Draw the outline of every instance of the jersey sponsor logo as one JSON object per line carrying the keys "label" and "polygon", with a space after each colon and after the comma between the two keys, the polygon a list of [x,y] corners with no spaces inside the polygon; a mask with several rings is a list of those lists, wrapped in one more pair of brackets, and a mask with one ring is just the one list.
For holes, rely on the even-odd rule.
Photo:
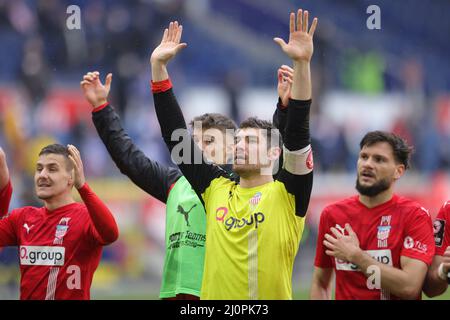
{"label": "jersey sponsor logo", "polygon": [[255,229],[257,229],[259,224],[263,222],[264,222],[265,218],[264,214],[262,212],[259,212],[252,214],[249,219],[244,218],[240,219],[234,217],[230,217],[223,221],[224,224],[227,231],[229,231],[234,228],[235,229],[240,229],[249,226],[255,225]]}
{"label": "jersey sponsor logo", "polygon": [[410,249],[414,247],[414,241],[410,236],[406,236],[408,237],[405,237],[404,242],[404,248],[406,249]]}
{"label": "jersey sponsor logo", "polygon": [[391,226],[390,227],[391,219],[391,215],[387,216],[383,216],[382,215],[380,224],[377,228],[377,235],[378,243],[377,243],[379,248],[384,248],[388,247],[388,239],[390,234]]}
{"label": "jersey sponsor logo", "polygon": [[65,247],[35,246],[20,246],[20,265],[45,266],[63,266],[65,258]]}
{"label": "jersey sponsor logo", "polygon": [[60,240],[62,240],[66,234],[69,228],[68,223],[71,218],[62,218],[56,227],[55,238],[55,239]]}
{"label": "jersey sponsor logo", "polygon": [[261,199],[262,194],[261,192],[257,192],[249,201],[250,207],[254,209],[259,203]]}
{"label": "jersey sponsor logo", "polygon": [[433,222],[433,230],[434,234],[435,244],[437,247],[442,247],[443,242],[445,233],[445,226],[446,222],[445,220],[437,219]]}
{"label": "jersey sponsor logo", "polygon": [[219,221],[223,221],[225,217],[228,213],[228,208],[224,207],[220,207],[216,209],[216,220]]}
{"label": "jersey sponsor logo", "polygon": [[426,254],[428,250],[428,246],[422,242],[418,240],[414,240],[411,236],[407,236],[404,240],[404,245],[405,249],[407,249],[419,252],[419,253]]}
{"label": "jersey sponsor logo", "polygon": [[188,211],[185,211],[183,207],[180,205],[178,205],[177,212],[183,215],[185,219],[188,228],[189,226],[190,228],[189,219],[189,214],[192,210],[198,204],[194,204]]}
{"label": "jersey sponsor logo", "polygon": [[26,223],[24,223],[23,227],[26,229],[27,234],[29,234],[29,231],[35,226],[33,225],[30,226]]}
{"label": "jersey sponsor logo", "polygon": [[341,227],[338,223],[337,225],[336,223],[335,228],[341,232],[341,234],[345,235],[345,228]]}
{"label": "jersey sponsor logo", "polygon": [[[365,250],[365,252],[380,263],[391,266],[393,265],[392,258],[392,254],[390,249],[385,249],[383,250]],[[345,271],[360,271],[359,267],[349,262],[335,258],[336,268],[336,270]]]}

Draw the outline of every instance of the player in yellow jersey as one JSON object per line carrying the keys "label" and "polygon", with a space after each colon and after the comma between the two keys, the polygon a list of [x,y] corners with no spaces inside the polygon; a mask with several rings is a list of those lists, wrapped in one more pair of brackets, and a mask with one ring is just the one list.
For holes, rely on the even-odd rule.
{"label": "player in yellow jersey", "polygon": [[[181,43],[182,26],[173,21],[165,31],[161,44],[154,50],[150,59],[152,70],[152,84],[156,111],[164,139],[174,159],[204,204],[207,218],[205,263],[201,293],[201,299],[292,299],[292,270],[304,226],[304,221],[312,189],[313,167],[309,128],[309,114],[311,102],[311,86],[310,63],[313,52],[313,36],[318,20],[314,19],[308,29],[308,12],[300,10],[290,15],[290,34],[288,44],[278,37],[274,39],[293,62],[293,74],[291,94],[288,105],[285,129],[280,133],[267,121],[251,118],[244,121],[235,135],[235,152],[233,170],[240,175],[240,181],[236,181],[225,171],[204,159],[200,150],[192,141],[180,108],[174,95],[167,69],[167,62],[188,44]],[[283,167],[273,180],[272,170],[282,148],[284,156]],[[283,146],[278,142],[283,138]]]}

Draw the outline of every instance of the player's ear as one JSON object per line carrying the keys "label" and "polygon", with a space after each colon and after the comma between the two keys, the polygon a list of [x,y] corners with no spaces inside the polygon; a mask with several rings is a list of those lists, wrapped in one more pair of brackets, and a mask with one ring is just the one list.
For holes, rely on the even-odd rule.
{"label": "player's ear", "polygon": [[75,172],[74,174],[74,169],[73,169],[69,171],[71,172],[70,173],[68,181],[68,186],[73,186],[74,184],[74,178]]}
{"label": "player's ear", "polygon": [[396,167],[395,173],[394,176],[395,180],[398,180],[404,173],[406,169],[405,170],[405,165],[401,164],[398,164]]}

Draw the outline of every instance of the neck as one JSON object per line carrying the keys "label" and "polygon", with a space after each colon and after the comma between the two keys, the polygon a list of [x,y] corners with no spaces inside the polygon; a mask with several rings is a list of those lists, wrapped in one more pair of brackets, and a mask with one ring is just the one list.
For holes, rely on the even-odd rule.
{"label": "neck", "polygon": [[359,197],[359,201],[367,207],[372,208],[385,203],[392,199],[394,192],[392,187],[382,192],[377,195],[372,197],[366,196],[360,194]]}
{"label": "neck", "polygon": [[44,206],[50,211],[52,211],[64,206],[75,202],[71,195],[72,194],[65,194],[65,195],[53,197],[54,198],[46,199],[44,201]]}
{"label": "neck", "polygon": [[259,174],[257,175],[245,177],[240,176],[240,181],[239,183],[242,188],[250,188],[259,186],[273,181],[273,179],[272,175],[261,175]]}

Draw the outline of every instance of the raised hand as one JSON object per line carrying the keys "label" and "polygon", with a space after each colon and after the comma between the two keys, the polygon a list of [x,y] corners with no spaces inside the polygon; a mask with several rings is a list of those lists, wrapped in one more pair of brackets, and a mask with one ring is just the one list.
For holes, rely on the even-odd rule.
{"label": "raised hand", "polygon": [[294,70],[290,67],[286,65],[282,65],[278,70],[277,74],[278,78],[278,87],[277,85],[278,94],[281,100],[282,105],[286,107],[287,105],[288,107],[289,98],[291,95],[291,91],[293,79],[293,76]]}
{"label": "raised hand", "polygon": [[9,180],[9,171],[7,166],[6,157],[6,156],[2,148],[0,146],[0,190],[4,188],[7,184]]}
{"label": "raised hand", "polygon": [[290,30],[289,41],[287,44],[282,38],[274,38],[274,41],[279,44],[282,49],[288,56],[290,58],[296,62],[304,61],[306,62],[310,62],[313,54],[313,36],[318,22],[318,18],[314,18],[310,29],[308,31],[309,23],[309,14],[307,10],[303,12],[300,8],[297,13],[297,20],[295,13],[290,13]]}
{"label": "raised hand", "polygon": [[177,21],[173,22],[170,22],[169,27],[165,29],[162,40],[159,46],[155,48],[151,56],[150,61],[152,65],[158,63],[163,65],[167,65],[168,61],[174,57],[178,52],[187,46],[187,43],[180,43],[181,38],[183,29],[182,25],[179,25]]}
{"label": "raised hand", "polygon": [[98,71],[90,72],[84,75],[83,79],[80,83],[81,88],[87,101],[91,104],[93,108],[97,107],[107,102],[112,80],[112,75],[110,72],[106,77],[104,86],[100,80],[100,75]]}
{"label": "raised hand", "polygon": [[80,153],[76,147],[72,145],[67,145],[70,155],[69,153],[69,158],[71,161],[74,167],[74,186],[78,189],[80,189],[85,183],[85,179],[82,160],[81,159]]}

